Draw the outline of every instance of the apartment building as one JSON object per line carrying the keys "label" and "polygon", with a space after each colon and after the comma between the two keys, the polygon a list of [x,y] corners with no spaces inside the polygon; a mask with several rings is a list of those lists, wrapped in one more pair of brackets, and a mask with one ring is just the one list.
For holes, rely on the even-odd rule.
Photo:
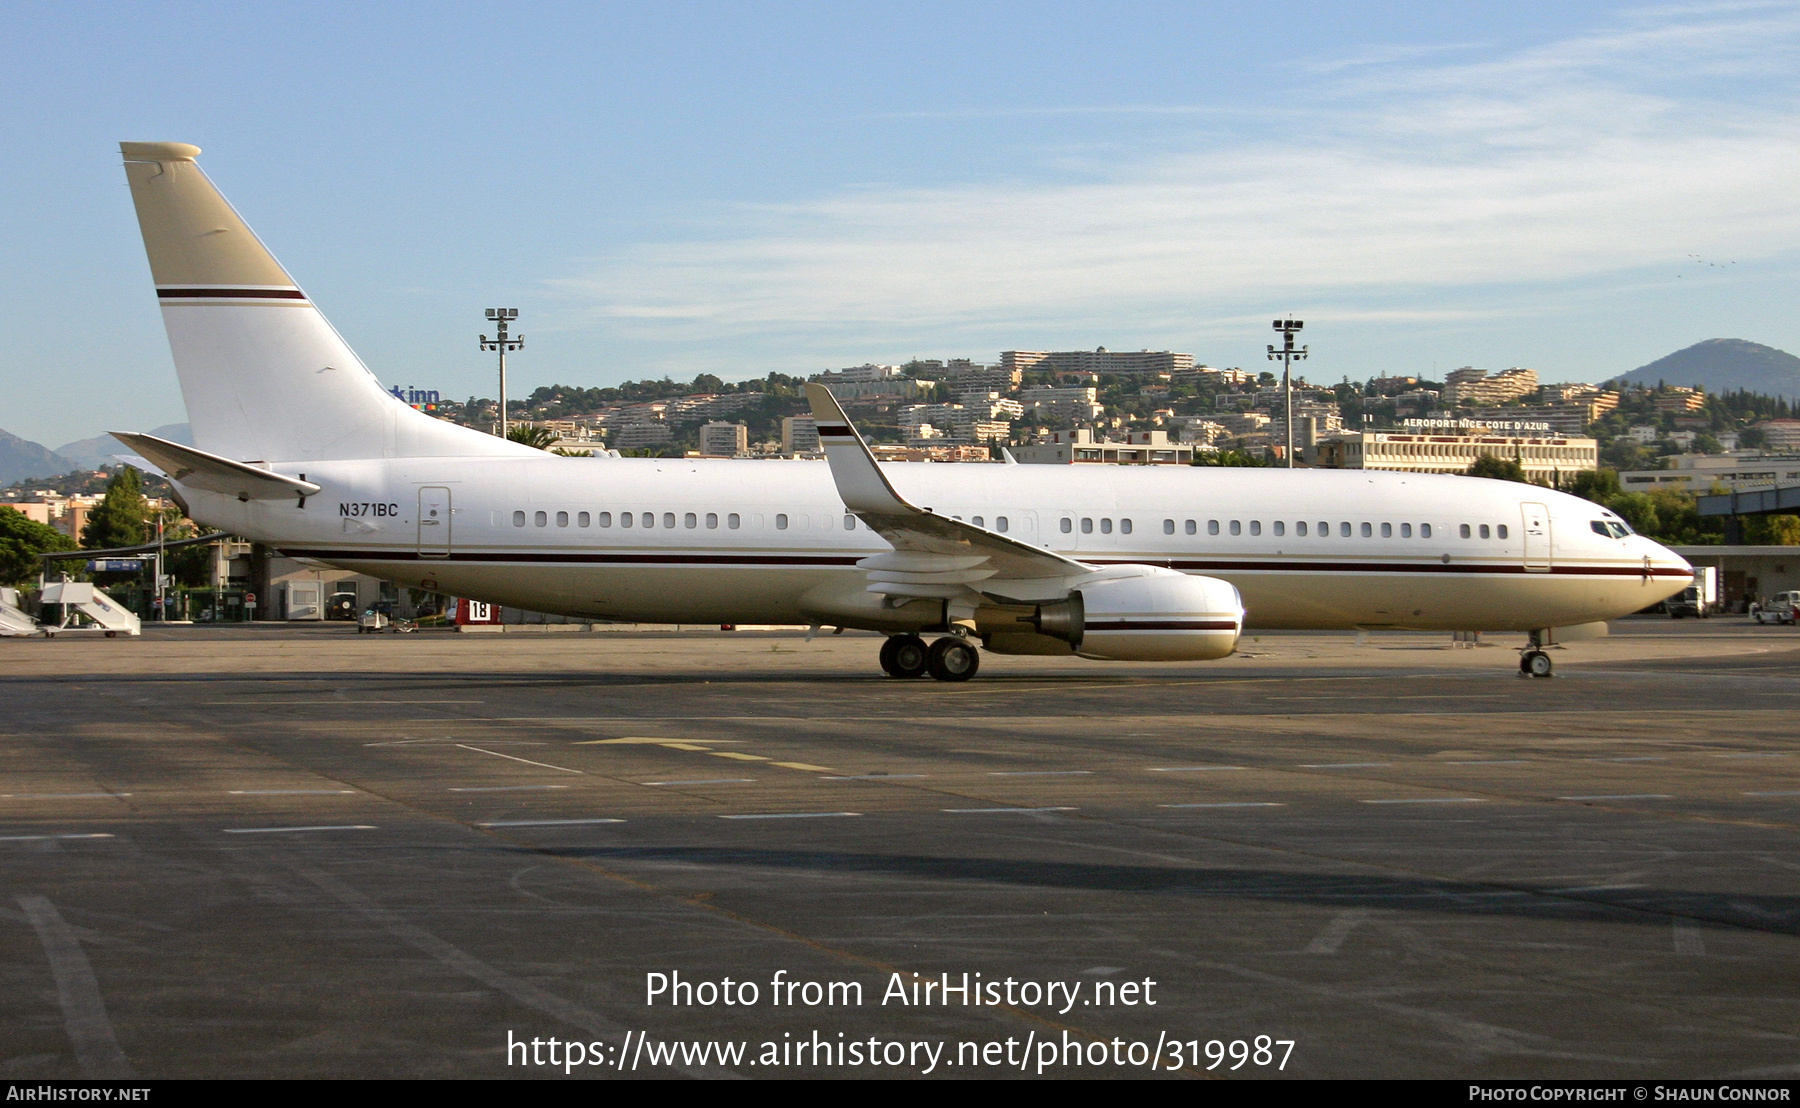
{"label": "apartment building", "polygon": [[699,453],[706,457],[737,457],[748,453],[748,433],[746,425],[741,422],[708,422],[699,429]]}
{"label": "apartment building", "polygon": [[1001,367],[1009,372],[1044,371],[1056,373],[1115,374],[1141,374],[1186,372],[1196,369],[1195,356],[1189,353],[1144,350],[1132,352],[1116,352],[1100,347],[1093,351],[1001,351]]}
{"label": "apartment building", "polygon": [[1491,377],[1483,370],[1465,367],[1447,374],[1443,398],[1445,403],[1452,406],[1465,403],[1496,405],[1536,393],[1539,387],[1536,371],[1515,366]]}

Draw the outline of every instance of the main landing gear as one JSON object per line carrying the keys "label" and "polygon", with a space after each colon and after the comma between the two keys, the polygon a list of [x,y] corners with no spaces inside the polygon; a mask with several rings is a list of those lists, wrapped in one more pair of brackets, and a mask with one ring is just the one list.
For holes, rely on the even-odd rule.
{"label": "main landing gear", "polygon": [[975,646],[957,635],[946,635],[927,645],[918,635],[906,634],[887,637],[880,651],[880,664],[887,675],[898,678],[915,678],[929,675],[938,681],[959,682],[968,680],[978,672],[981,657]]}

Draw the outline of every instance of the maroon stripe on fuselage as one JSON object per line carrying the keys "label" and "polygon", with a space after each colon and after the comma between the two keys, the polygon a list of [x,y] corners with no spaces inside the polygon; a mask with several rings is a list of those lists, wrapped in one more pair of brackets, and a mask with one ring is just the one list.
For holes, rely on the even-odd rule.
{"label": "maroon stripe on fuselage", "polygon": [[1135,631],[1238,631],[1238,624],[1228,620],[1123,620],[1085,621],[1084,632]]}

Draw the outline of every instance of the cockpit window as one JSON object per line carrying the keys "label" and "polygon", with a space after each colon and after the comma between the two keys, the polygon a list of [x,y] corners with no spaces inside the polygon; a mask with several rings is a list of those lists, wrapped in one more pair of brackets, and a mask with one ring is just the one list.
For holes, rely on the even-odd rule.
{"label": "cockpit window", "polygon": [[1621,522],[1602,520],[1594,520],[1589,524],[1594,532],[1606,537],[1616,538],[1623,538],[1633,533],[1629,526]]}

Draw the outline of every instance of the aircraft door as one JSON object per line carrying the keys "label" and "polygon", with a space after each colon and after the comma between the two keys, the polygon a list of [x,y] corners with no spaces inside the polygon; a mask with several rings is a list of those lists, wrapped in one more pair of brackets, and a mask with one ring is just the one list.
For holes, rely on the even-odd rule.
{"label": "aircraft door", "polygon": [[1529,572],[1548,572],[1551,568],[1551,528],[1550,519],[1545,505],[1534,503],[1522,503],[1522,517],[1523,553],[1524,568]]}
{"label": "aircraft door", "polygon": [[447,557],[451,550],[452,532],[451,489],[439,486],[420,487],[418,494],[417,549],[420,557]]}

